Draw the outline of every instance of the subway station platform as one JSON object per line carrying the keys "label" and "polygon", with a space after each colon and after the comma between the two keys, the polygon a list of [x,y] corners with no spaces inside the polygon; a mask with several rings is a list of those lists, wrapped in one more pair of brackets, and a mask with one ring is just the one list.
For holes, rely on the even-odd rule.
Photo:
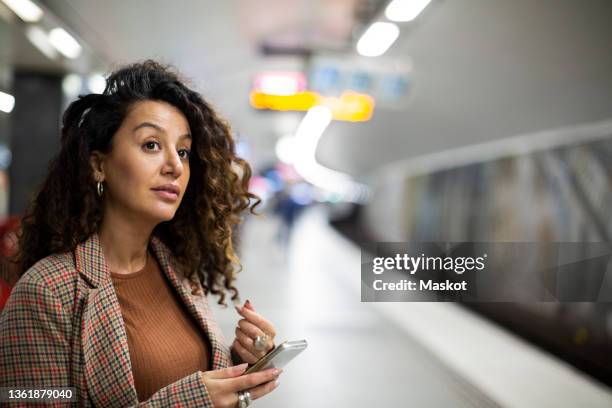
{"label": "subway station platform", "polygon": [[[612,391],[560,360],[532,346],[506,330],[453,303],[361,303],[360,298],[360,249],[339,235],[326,221],[326,210],[322,207],[314,207],[307,210],[297,221],[285,251],[278,243],[276,236],[280,221],[271,215],[251,218],[244,224],[242,256],[244,270],[240,273],[237,286],[243,299],[250,299],[256,310],[276,325],[278,341],[304,339],[309,342],[309,348],[286,367],[277,390],[256,403],[262,407],[513,407],[612,407]],[[235,323],[240,318],[233,308],[223,309],[214,306],[214,312],[229,342],[233,340]]]}

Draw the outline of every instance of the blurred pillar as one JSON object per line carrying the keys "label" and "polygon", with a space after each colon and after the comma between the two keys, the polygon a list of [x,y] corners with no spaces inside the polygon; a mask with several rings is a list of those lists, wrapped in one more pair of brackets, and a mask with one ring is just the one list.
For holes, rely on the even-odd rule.
{"label": "blurred pillar", "polygon": [[16,71],[14,76],[13,89],[16,102],[12,115],[12,124],[11,140],[12,160],[10,168],[10,199],[9,207],[10,213],[20,215],[24,213],[33,195],[45,176],[50,159],[55,156],[60,147],[59,128],[62,98],[61,75],[24,72]]}

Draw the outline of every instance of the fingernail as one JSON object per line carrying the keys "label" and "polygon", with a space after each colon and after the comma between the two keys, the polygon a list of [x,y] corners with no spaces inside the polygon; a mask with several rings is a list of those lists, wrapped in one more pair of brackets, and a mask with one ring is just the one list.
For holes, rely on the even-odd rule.
{"label": "fingernail", "polygon": [[250,307],[251,305],[251,303],[249,299],[247,299],[244,306],[246,307]]}
{"label": "fingernail", "polygon": [[242,372],[243,371],[247,368],[248,364],[249,363],[243,363],[237,366],[238,370]]}
{"label": "fingernail", "polygon": [[274,382],[276,388],[279,384],[280,382],[277,378]]}
{"label": "fingernail", "polygon": [[274,373],[275,377],[276,376],[280,375],[283,371],[282,369],[275,369],[273,373]]}

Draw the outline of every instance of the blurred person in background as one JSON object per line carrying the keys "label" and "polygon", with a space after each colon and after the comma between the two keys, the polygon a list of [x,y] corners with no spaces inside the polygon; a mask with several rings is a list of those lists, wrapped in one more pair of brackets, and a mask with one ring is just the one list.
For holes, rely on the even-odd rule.
{"label": "blurred person in background", "polygon": [[296,221],[302,212],[311,201],[310,197],[305,197],[304,193],[295,194],[305,183],[288,182],[286,188],[277,193],[275,199],[274,213],[278,215],[282,222],[279,227],[277,234],[277,241],[286,251],[294,225]]}
{"label": "blurred person in background", "polygon": [[0,311],[2,310],[10,294],[11,289],[18,277],[19,272],[16,264],[10,260],[15,254],[17,249],[16,236],[16,232],[19,227],[19,218],[16,216],[9,216],[0,225]]}
{"label": "blurred person in background", "polygon": [[226,292],[232,292],[232,301],[240,298],[234,284],[238,260],[234,252],[232,229],[241,222],[240,214],[248,208],[252,214],[260,200],[246,188],[251,174],[250,165],[236,155],[230,130],[201,95],[187,87],[175,69],[149,60],[120,68],[109,77],[104,93],[81,96],[63,114],[61,148],[22,222],[17,257],[21,274],[0,317],[0,387],[75,387],[78,406],[128,406],[242,407],[274,390],[281,370],[273,369],[242,376],[247,366],[274,348],[275,327],[248,303],[236,309],[241,316],[233,344],[228,348],[206,300],[211,291],[223,306]]}

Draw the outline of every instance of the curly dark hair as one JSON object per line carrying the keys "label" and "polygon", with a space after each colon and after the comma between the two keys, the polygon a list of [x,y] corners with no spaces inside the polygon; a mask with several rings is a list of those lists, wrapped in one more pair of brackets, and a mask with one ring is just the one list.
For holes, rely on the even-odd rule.
{"label": "curly dark hair", "polygon": [[199,280],[207,295],[210,291],[219,296],[218,304],[225,305],[225,292],[232,292],[232,301],[238,298],[238,290],[232,285],[237,273],[242,268],[234,249],[236,242],[234,229],[242,220],[240,214],[249,207],[252,214],[261,200],[247,189],[252,172],[249,164],[236,155],[234,142],[228,124],[220,118],[200,94],[188,88],[174,67],[151,60],[120,67],[109,76],[103,93],[83,95],[69,105],[63,115],[61,134],[61,150],[49,164],[48,175],[37,192],[22,221],[22,228],[19,234],[19,251],[14,259],[20,265],[20,276],[37,261],[51,254],[71,251],[96,232],[103,215],[102,201],[98,200],[90,157],[93,151],[110,152],[111,141],[133,104],[145,100],[162,101],[174,106],[184,114],[189,124],[192,136],[192,153],[189,159],[191,174],[184,197],[173,219],[157,224],[152,233],[169,247],[191,281]]}

